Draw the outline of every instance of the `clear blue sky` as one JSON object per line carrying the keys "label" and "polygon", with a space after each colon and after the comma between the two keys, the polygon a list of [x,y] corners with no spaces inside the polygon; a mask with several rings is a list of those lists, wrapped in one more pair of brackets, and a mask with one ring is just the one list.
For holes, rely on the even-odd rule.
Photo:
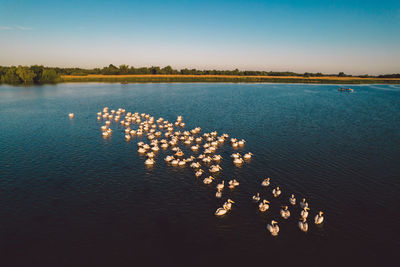
{"label": "clear blue sky", "polygon": [[116,1],[90,0],[48,1],[0,0],[0,65],[23,65],[40,64],[54,66],[100,67],[111,63],[115,65],[126,64],[134,66],[170,65],[178,68],[262,70],[337,73],[341,71],[354,74],[400,73],[400,0],[392,1],[350,0],[344,1],[275,1],[235,0],[223,1],[213,0],[191,1]]}

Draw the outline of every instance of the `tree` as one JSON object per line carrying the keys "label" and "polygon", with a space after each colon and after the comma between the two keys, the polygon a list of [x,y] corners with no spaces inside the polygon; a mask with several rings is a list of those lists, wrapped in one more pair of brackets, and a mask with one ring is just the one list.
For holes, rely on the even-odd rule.
{"label": "tree", "polygon": [[25,84],[30,84],[34,82],[35,73],[27,67],[22,67],[24,66],[19,65],[16,71],[16,73],[20,78],[23,82]]}
{"label": "tree", "polygon": [[1,82],[3,83],[12,84],[19,84],[22,82],[18,75],[16,73],[17,68],[13,66],[11,66],[1,78]]}
{"label": "tree", "polygon": [[59,78],[59,77],[54,69],[44,69],[40,79],[39,82],[44,84],[45,83],[56,83]]}
{"label": "tree", "polygon": [[128,74],[129,70],[129,66],[124,64],[122,65],[120,65],[119,68],[119,74]]}
{"label": "tree", "polygon": [[347,76],[343,73],[345,72],[339,72],[338,77],[344,77]]}

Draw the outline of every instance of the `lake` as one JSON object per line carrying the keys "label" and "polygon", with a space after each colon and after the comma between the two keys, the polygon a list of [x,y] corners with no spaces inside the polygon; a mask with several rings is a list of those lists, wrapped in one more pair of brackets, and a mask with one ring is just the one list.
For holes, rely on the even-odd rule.
{"label": "lake", "polygon": [[[171,263],[229,265],[257,263],[292,264],[316,266],[357,264],[356,266],[380,266],[393,259],[400,246],[399,220],[400,196],[400,85],[353,85],[354,93],[338,92],[339,85],[281,84],[183,84],[112,84],[80,83],[24,87],[0,86],[0,238],[1,262],[6,266],[129,266],[164,265]],[[104,140],[100,128],[105,121],[97,121],[97,114],[106,106],[112,109],[124,108],[128,112],[148,113],[157,118],[162,117],[172,122],[181,114],[188,130],[198,126],[202,128],[202,133],[215,131],[246,140],[245,146],[234,149],[228,142],[216,151],[224,158],[221,162],[222,171],[211,185],[204,185],[190,167],[174,167],[164,162],[165,156],[172,154],[170,149],[157,153],[155,167],[145,167],[145,157],[137,153],[137,141],[149,141],[144,137],[134,137],[128,143],[124,138],[124,127],[117,123],[112,123],[113,136]],[[286,205],[292,192],[299,202],[304,196],[310,204],[308,233],[301,232],[297,225],[301,210],[299,205],[289,207],[292,216],[286,221],[279,216],[281,206]],[[215,198],[216,184],[235,178],[241,183],[234,191],[225,187],[221,199]],[[250,198],[257,192],[272,202],[269,210],[262,214]],[[252,152],[254,158],[239,167],[234,166],[230,154]],[[215,217],[214,212],[228,197],[235,201],[231,211],[223,217]],[[281,231],[277,237],[271,236],[266,227],[273,218],[277,221]],[[324,224],[316,226],[312,221],[319,210],[324,212]],[[282,195],[275,199],[270,191],[277,186],[281,187]],[[264,189],[260,184],[265,177],[271,177],[271,185]],[[179,144],[187,155],[193,154],[187,146]],[[70,111],[76,115],[74,119],[67,118]]]}

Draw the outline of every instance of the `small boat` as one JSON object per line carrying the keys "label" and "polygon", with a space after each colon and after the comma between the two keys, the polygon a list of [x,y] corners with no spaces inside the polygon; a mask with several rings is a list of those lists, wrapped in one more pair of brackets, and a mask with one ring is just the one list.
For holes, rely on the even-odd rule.
{"label": "small boat", "polygon": [[346,88],[342,87],[338,89],[338,91],[343,92],[354,92],[354,89],[350,88]]}

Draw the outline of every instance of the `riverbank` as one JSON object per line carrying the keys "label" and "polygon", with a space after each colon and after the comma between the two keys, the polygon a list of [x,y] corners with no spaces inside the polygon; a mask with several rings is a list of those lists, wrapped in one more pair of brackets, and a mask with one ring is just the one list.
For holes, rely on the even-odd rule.
{"label": "riverbank", "polygon": [[89,75],[85,76],[69,75],[64,75],[60,77],[62,82],[100,82],[123,83],[149,83],[172,82],[222,82],[245,83],[258,83],[262,82],[271,83],[305,83],[328,84],[400,84],[400,78],[372,78],[350,77],[327,76],[323,77],[282,76],[246,76],[224,75]]}

